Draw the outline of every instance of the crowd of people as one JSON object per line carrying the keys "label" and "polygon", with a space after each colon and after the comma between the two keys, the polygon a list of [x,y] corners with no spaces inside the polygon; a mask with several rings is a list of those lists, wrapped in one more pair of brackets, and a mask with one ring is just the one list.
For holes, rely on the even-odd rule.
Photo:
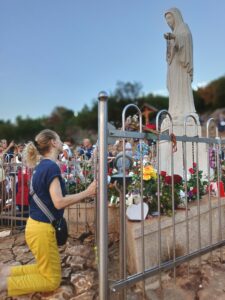
{"label": "crowd of people", "polygon": [[[16,203],[16,209],[19,211],[28,211],[29,201],[28,202],[29,194],[29,184],[32,173],[32,170],[27,167],[23,164],[23,152],[26,145],[25,143],[21,143],[17,144],[13,141],[8,143],[6,139],[2,139],[0,142],[0,211],[4,210],[7,205],[10,206],[10,201],[12,201],[12,191],[14,187],[11,185],[15,185],[16,195],[15,199]],[[97,147],[89,138],[84,138],[81,144],[74,145],[73,139],[69,138],[63,139],[63,146],[62,151],[57,158],[57,163],[60,168],[62,176],[68,184],[70,183],[75,185],[75,183],[80,181],[86,185],[89,183],[86,178],[87,170],[86,166],[94,166],[94,157],[96,157]],[[108,167],[111,171],[114,167],[114,161],[116,156],[123,151],[123,144],[122,140],[116,140],[114,143],[108,146]],[[139,141],[131,140],[125,140],[125,151],[126,155],[138,160],[141,154]],[[145,159],[150,159],[152,148],[149,141],[142,141],[142,154]],[[93,173],[95,168],[90,168]]]}
{"label": "crowd of people", "polygon": [[[64,162],[69,160],[74,157],[79,159],[81,160],[85,159],[89,159],[92,157],[95,146],[95,145],[92,144],[91,140],[87,138],[83,139],[83,142],[79,145],[75,146],[72,138],[66,138],[63,144],[63,151],[61,155],[60,153],[59,159]],[[13,162],[17,163],[21,162],[22,154],[25,144],[26,143],[20,143],[16,144],[13,140],[9,144],[7,140],[8,139],[1,139],[0,142],[0,160],[6,162]]]}
{"label": "crowd of people", "polygon": [[[97,185],[95,180],[81,192],[67,194],[65,182],[60,165],[66,164],[76,156],[67,140],[63,143],[57,133],[49,129],[45,129],[38,134],[33,141],[29,142],[24,145],[16,145],[13,141],[8,144],[6,140],[1,140],[1,151],[0,155],[1,163],[1,181],[2,194],[7,194],[7,189],[11,189],[10,184],[11,178],[16,185],[16,207],[23,207],[29,204],[29,215],[26,223],[25,236],[27,244],[36,259],[34,264],[18,266],[9,266],[0,263],[0,292],[7,291],[9,296],[16,296],[36,292],[42,292],[55,290],[60,285],[61,279],[61,266],[56,237],[56,228],[54,224],[60,221],[63,217],[64,208],[82,201],[87,198],[94,197],[96,194]],[[87,153],[90,161],[94,148],[91,143],[84,140],[86,144],[79,148],[79,153],[76,153],[78,159],[82,159]],[[4,209],[5,199],[1,196],[1,208]],[[52,216],[52,221],[48,216],[47,210]],[[42,203],[39,207],[37,199]],[[22,198],[22,203],[18,200]],[[46,209],[41,209],[42,205]]]}
{"label": "crowd of people", "polygon": [[[6,202],[12,198],[12,193],[13,187],[12,185],[16,184],[16,209],[21,211],[22,207],[24,211],[28,211],[29,183],[32,171],[23,164],[23,151],[25,147],[26,143],[20,143],[16,144],[14,141],[8,142],[7,139],[1,139],[0,142],[0,212],[2,211],[7,203]],[[81,144],[75,147],[72,138],[66,138],[63,143],[63,148],[57,159],[57,163],[59,164],[62,174],[68,171],[68,163],[74,160],[79,161],[87,161],[91,160],[94,152],[95,146],[91,143],[90,139],[85,138]]]}
{"label": "crowd of people", "polygon": [[[61,271],[60,262],[56,239],[53,235],[55,228],[35,202],[35,194],[45,204],[54,216],[56,220],[62,217],[64,208],[73,204],[80,202],[89,197],[93,197],[96,193],[97,184],[93,175],[90,181],[87,181],[87,169],[83,168],[84,164],[89,165],[91,172],[95,172],[93,166],[96,161],[97,147],[90,139],[85,138],[81,145],[74,146],[73,140],[69,138],[61,142],[60,138],[56,132],[46,129],[39,133],[33,142],[17,144],[12,140],[9,144],[6,139],[0,140],[0,214],[4,214],[10,206],[9,199],[12,205],[16,204],[17,211],[27,218],[25,233],[26,242],[34,255],[37,263],[30,265],[14,267],[4,265],[0,265],[0,275],[2,279],[0,283],[0,291],[8,289],[8,296],[20,295],[40,291],[51,291],[55,289],[59,286],[61,278]],[[142,141],[142,147],[140,147],[139,141],[129,140],[125,140],[125,152],[127,156],[139,159],[142,150],[143,157],[149,158],[150,148],[148,141]],[[114,168],[114,161],[117,155],[123,151],[123,144],[122,140],[117,140],[113,145],[109,145],[108,150],[108,169]],[[80,190],[76,189],[68,193],[66,184],[71,178],[71,173],[74,180],[78,179],[85,182],[84,189]],[[27,211],[27,215],[23,214]]]}

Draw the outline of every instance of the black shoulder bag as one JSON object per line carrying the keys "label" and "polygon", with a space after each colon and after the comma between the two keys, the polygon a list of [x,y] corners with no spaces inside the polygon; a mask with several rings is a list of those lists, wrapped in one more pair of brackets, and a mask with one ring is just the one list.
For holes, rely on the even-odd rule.
{"label": "black shoulder bag", "polygon": [[33,188],[32,181],[33,177],[31,180],[30,189],[30,193],[32,197],[36,204],[50,221],[50,222],[55,229],[56,235],[57,245],[60,246],[64,245],[66,243],[68,236],[68,230],[66,221],[64,217],[61,217],[61,218],[57,220],[49,210],[45,204],[41,200],[34,191]]}

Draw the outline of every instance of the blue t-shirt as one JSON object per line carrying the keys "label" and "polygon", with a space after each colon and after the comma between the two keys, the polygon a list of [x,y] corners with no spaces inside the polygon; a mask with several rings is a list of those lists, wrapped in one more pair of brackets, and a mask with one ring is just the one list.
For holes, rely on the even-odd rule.
{"label": "blue t-shirt", "polygon": [[94,147],[92,146],[89,148],[82,148],[79,150],[79,154],[81,155],[85,155],[85,156],[86,159],[90,159],[93,153]]}
{"label": "blue t-shirt", "polygon": [[[60,167],[53,161],[49,159],[43,159],[34,170],[32,182],[34,191],[41,200],[47,207],[56,219],[62,218],[65,209],[57,209],[55,208],[49,192],[49,188],[51,183],[55,177],[58,177],[60,182],[61,187],[63,196],[65,196],[66,192],[65,183],[61,175]],[[50,221],[36,204],[31,195],[29,195],[30,209],[30,217],[35,220],[47,223],[50,223]]]}

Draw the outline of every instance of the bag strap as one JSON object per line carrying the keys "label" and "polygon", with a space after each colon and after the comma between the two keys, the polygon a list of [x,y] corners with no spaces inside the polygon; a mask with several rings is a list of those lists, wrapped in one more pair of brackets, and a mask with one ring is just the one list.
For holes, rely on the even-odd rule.
{"label": "bag strap", "polygon": [[36,204],[45,215],[50,221],[50,223],[52,223],[56,220],[52,213],[50,211],[47,207],[34,191],[33,186],[32,180],[33,182],[33,176],[32,176],[30,184],[30,194],[35,202]]}

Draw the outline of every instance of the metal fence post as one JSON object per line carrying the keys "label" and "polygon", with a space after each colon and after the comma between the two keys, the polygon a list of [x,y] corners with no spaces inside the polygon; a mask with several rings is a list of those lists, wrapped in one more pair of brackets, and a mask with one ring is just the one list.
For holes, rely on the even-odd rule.
{"label": "metal fence post", "polygon": [[99,175],[98,179],[99,199],[99,224],[98,233],[99,241],[98,245],[99,263],[99,300],[108,300],[108,206],[107,183],[107,154],[108,150],[107,135],[108,110],[107,103],[108,96],[106,92],[100,92],[98,95],[99,104],[98,105],[98,139],[99,161]]}

